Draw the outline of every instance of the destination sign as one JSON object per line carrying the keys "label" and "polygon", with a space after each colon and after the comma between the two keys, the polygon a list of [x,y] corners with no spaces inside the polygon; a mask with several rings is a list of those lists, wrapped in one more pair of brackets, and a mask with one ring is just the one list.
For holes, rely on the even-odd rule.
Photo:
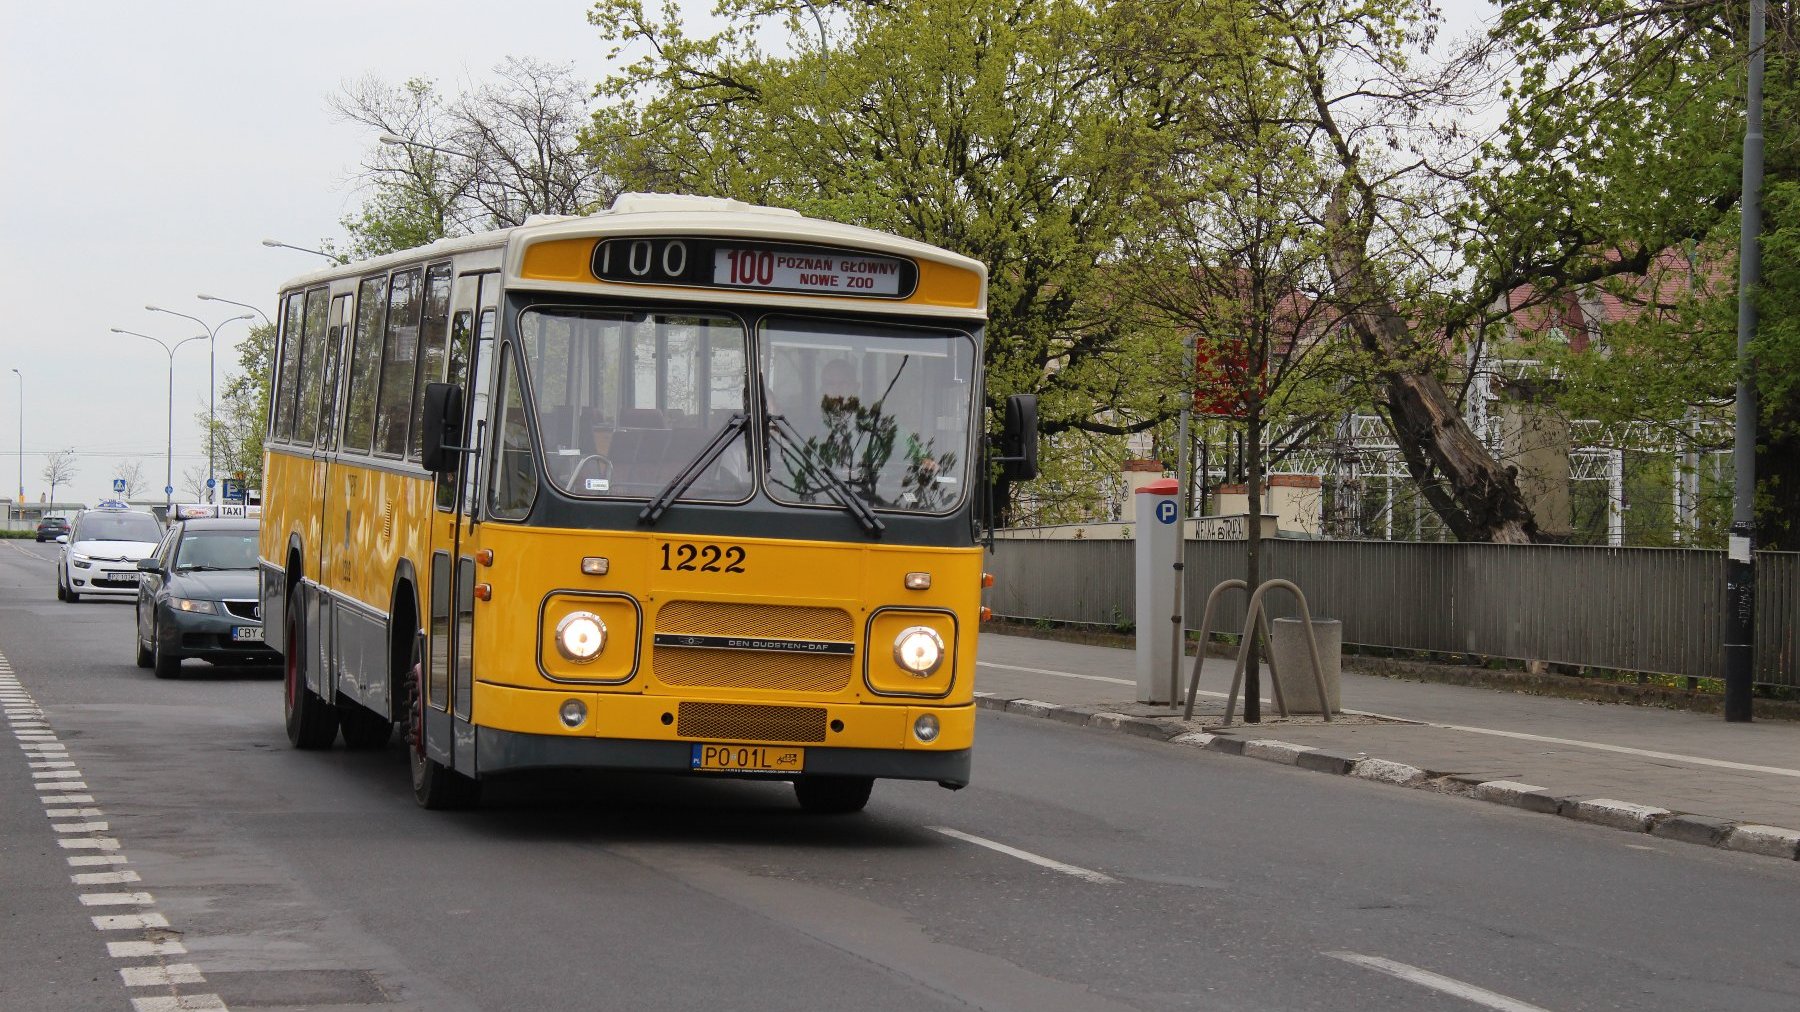
{"label": "destination sign", "polygon": [[595,248],[592,269],[595,276],[604,281],[872,298],[898,299],[911,295],[918,283],[918,267],[912,260],[829,247],[700,237],[634,237],[603,240]]}

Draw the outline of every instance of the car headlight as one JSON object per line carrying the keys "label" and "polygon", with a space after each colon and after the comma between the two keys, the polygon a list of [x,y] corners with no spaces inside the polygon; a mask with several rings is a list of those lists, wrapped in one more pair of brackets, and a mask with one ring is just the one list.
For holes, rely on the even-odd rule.
{"label": "car headlight", "polygon": [[84,569],[91,568],[92,563],[88,557],[71,553],[70,558],[72,564],[75,568]]}
{"label": "car headlight", "polygon": [[554,632],[557,649],[566,659],[579,663],[588,663],[598,656],[605,646],[606,628],[600,617],[590,612],[578,611],[569,614],[559,621]]}
{"label": "car headlight", "polygon": [[214,601],[176,598],[172,598],[170,602],[173,607],[183,611],[204,614],[221,614],[221,609],[219,603]]}
{"label": "car headlight", "polygon": [[897,635],[894,646],[894,659],[899,666],[918,677],[928,677],[940,667],[943,659],[944,649],[943,641],[937,632],[926,626],[914,626],[904,629]]}

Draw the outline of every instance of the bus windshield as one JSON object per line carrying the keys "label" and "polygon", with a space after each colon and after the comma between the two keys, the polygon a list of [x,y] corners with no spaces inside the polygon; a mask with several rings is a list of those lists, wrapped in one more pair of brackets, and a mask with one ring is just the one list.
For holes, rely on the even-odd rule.
{"label": "bus windshield", "polygon": [[[548,479],[562,491],[580,497],[653,497],[748,403],[746,338],[741,322],[726,316],[533,308],[521,314],[521,340],[533,389],[536,418]],[[746,430],[707,467],[681,498],[689,500],[737,502],[746,499],[751,491]]]}
{"label": "bus windshield", "polygon": [[780,502],[831,503],[835,492],[819,472],[823,468],[871,507],[888,510],[945,512],[960,504],[969,474],[968,452],[975,346],[970,334],[954,330],[891,326],[850,321],[772,317],[764,322],[760,333],[762,378],[770,415],[779,415],[795,438],[770,441],[766,477],[768,493]]}

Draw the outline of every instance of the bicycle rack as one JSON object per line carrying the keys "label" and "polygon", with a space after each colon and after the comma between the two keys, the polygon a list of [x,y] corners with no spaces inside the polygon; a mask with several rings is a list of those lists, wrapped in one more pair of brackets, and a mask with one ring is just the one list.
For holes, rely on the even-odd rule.
{"label": "bicycle rack", "polygon": [[[1248,590],[1247,582],[1241,579],[1228,579],[1218,584],[1210,591],[1203,609],[1200,627],[1200,638],[1190,676],[1183,719],[1192,720],[1200,674],[1211,632],[1211,623],[1215,608],[1222,594],[1229,590]],[[1288,715],[1271,651],[1269,657],[1272,690],[1279,711],[1284,718]],[[1259,633],[1267,643],[1271,634],[1265,618],[1259,625]]]}
{"label": "bicycle rack", "polygon": [[[1264,595],[1272,589],[1286,590],[1293,595],[1299,607],[1306,631],[1314,679],[1323,718],[1327,723],[1333,720],[1324,683],[1322,665],[1312,618],[1303,593],[1297,585],[1288,580],[1272,579],[1262,583],[1251,596],[1223,721],[1220,726],[1230,726],[1233,722],[1237,700],[1246,673],[1248,653],[1247,645],[1252,635],[1259,632],[1267,639],[1268,627],[1263,602]],[[1204,620],[1209,623],[1211,610],[1217,597],[1223,590],[1248,588],[1242,580],[1229,580],[1217,586],[1209,596]],[[1190,682],[1187,714],[1191,718],[1195,687],[1199,676],[1203,648],[1196,660]],[[1280,695],[1279,680],[1271,663],[1271,682],[1283,716],[1289,716]],[[1202,648],[1208,634],[1203,623],[1202,630]]]}

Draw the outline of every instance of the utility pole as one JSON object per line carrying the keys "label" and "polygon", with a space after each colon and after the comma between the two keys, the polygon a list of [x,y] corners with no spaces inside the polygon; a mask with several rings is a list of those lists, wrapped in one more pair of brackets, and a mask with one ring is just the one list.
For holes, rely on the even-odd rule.
{"label": "utility pole", "polygon": [[1754,628],[1755,599],[1754,534],[1755,459],[1758,419],[1758,397],[1753,368],[1752,345],[1757,329],[1756,290],[1760,283],[1760,193],[1763,181],[1764,143],[1762,124],[1765,0],[1751,0],[1746,118],[1743,154],[1738,297],[1737,364],[1738,375],[1735,404],[1734,505],[1726,567],[1725,668],[1724,720],[1744,723],[1752,719],[1752,688],[1755,671]]}

